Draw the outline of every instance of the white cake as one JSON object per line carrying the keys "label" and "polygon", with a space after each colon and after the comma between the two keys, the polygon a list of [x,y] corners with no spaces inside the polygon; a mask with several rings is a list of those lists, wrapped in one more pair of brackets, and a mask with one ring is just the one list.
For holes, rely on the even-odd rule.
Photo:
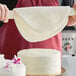
{"label": "white cake", "polygon": [[56,75],[60,75],[61,73],[61,55],[59,51],[52,49],[28,49],[24,50],[21,50],[18,54],[19,57],[21,57],[22,61],[26,66],[27,72],[26,71],[27,75],[28,76],[47,76]]}
{"label": "white cake", "polygon": [[8,60],[4,59],[4,55],[0,55],[0,76],[26,76],[26,71],[25,66],[20,60],[20,59],[15,56],[16,57],[12,60]]}

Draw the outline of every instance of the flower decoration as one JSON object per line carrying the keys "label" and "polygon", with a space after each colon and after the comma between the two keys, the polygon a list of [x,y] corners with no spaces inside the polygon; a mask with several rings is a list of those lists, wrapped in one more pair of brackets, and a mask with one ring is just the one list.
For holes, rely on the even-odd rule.
{"label": "flower decoration", "polygon": [[20,64],[21,63],[20,58],[19,58],[15,55],[13,59],[13,63],[16,64]]}
{"label": "flower decoration", "polygon": [[4,67],[6,70],[13,71],[15,67],[15,64],[11,63],[6,63]]}
{"label": "flower decoration", "polygon": [[9,71],[14,71],[15,67],[16,69],[16,64],[20,64],[21,63],[20,58],[19,58],[15,55],[12,61],[9,61],[4,64],[6,66],[2,67]]}
{"label": "flower decoration", "polygon": [[3,67],[5,68],[9,68],[9,63],[5,63],[7,64]]}

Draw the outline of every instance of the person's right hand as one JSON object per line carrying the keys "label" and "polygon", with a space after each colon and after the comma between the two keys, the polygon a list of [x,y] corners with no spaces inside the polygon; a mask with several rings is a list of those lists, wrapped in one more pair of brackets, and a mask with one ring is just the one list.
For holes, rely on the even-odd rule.
{"label": "person's right hand", "polygon": [[9,10],[6,5],[2,4],[0,4],[0,21],[2,21],[6,23],[7,22],[8,22]]}

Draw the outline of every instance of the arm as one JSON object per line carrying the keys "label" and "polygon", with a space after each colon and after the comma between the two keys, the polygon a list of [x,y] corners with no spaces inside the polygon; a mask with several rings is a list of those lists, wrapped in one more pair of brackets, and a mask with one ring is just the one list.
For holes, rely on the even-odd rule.
{"label": "arm", "polygon": [[[72,16],[69,16],[69,20],[68,21],[67,26],[75,26],[76,24],[76,15]],[[76,3],[75,4],[74,2],[73,7],[76,11]]]}
{"label": "arm", "polygon": [[[76,24],[76,15],[72,16],[69,16],[69,20],[68,21],[67,26],[75,26]],[[73,7],[76,11],[76,3],[75,4],[74,2]]]}
{"label": "arm", "polygon": [[[76,4],[74,4],[74,0],[62,0],[62,1],[61,5],[64,6],[70,6],[76,9]],[[69,20],[68,21],[67,26],[72,26],[76,25],[76,15],[72,16],[69,16]]]}

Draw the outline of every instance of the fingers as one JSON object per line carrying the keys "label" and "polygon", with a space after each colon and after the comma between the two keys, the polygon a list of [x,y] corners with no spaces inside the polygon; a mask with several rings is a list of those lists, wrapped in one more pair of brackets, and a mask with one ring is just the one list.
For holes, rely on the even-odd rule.
{"label": "fingers", "polygon": [[8,22],[9,9],[8,9],[6,5],[0,4],[0,21]]}
{"label": "fingers", "polygon": [[9,10],[5,4],[4,7],[5,11],[4,22],[8,22]]}
{"label": "fingers", "polygon": [[3,21],[5,13],[5,12],[4,8],[2,4],[0,4],[0,12],[1,10],[0,20]]}

